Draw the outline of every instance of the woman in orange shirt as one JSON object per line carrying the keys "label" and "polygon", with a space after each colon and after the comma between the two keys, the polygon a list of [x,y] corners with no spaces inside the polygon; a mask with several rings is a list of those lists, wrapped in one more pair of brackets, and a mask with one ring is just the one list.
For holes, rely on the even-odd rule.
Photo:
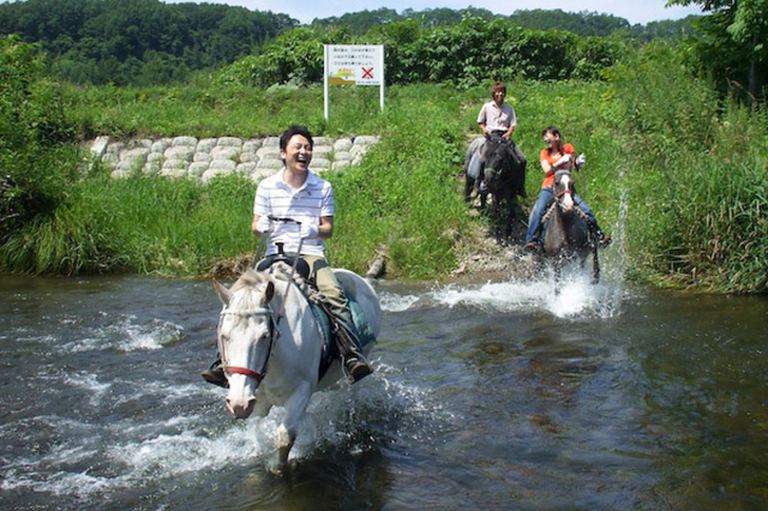
{"label": "woman in orange shirt", "polygon": [[[563,143],[559,129],[554,126],[549,126],[541,133],[548,148],[542,149],[540,158],[542,170],[546,173],[539,196],[534,206],[526,236],[526,248],[530,250],[538,250],[540,243],[538,236],[542,218],[554,199],[554,175],[556,170],[564,168],[573,168],[576,160],[574,146],[569,143]],[[590,230],[594,232],[599,242],[604,246],[610,243],[610,237],[606,237],[599,226],[592,210],[578,194],[573,194],[574,203],[587,215]]]}

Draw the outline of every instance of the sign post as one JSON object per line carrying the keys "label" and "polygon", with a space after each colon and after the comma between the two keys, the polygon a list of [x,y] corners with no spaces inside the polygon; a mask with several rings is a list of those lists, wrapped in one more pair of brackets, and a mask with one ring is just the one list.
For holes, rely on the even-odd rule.
{"label": "sign post", "polygon": [[379,86],[380,90],[380,110],[384,110],[384,45],[324,45],[324,115],[327,122],[329,118],[329,85],[342,86],[354,86],[358,85]]}

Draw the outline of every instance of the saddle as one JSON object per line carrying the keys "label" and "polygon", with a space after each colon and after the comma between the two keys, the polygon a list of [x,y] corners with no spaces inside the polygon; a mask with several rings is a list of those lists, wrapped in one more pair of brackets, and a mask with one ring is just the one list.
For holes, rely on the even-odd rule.
{"label": "saddle", "polygon": [[[318,382],[325,375],[333,361],[340,358],[337,336],[333,332],[339,329],[332,326],[333,319],[322,302],[322,296],[319,292],[313,279],[310,279],[310,268],[306,261],[297,255],[287,255],[280,253],[261,260],[255,269],[259,271],[267,271],[287,280],[289,278],[308,304],[320,328],[323,344],[319,363]],[[363,309],[345,288],[352,320],[359,333],[360,349],[376,341],[372,327],[365,316]],[[292,272],[295,264],[295,274]]]}

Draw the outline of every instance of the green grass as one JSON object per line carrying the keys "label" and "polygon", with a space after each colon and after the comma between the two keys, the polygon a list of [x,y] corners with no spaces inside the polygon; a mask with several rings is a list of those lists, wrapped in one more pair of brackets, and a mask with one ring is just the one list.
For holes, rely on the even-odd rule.
{"label": "green grass", "polygon": [[[663,54],[614,70],[610,82],[556,82],[508,81],[508,97],[518,113],[519,127],[515,137],[530,161],[527,185],[530,203],[536,198],[542,177],[538,162],[543,127],[558,124],[566,140],[587,154],[588,165],[576,181],[606,230],[612,230],[618,218],[621,190],[628,190],[627,250],[630,276],[649,283],[663,282],[722,291],[765,291],[768,271],[768,189],[768,124],[764,111],[719,101],[708,82],[696,78]],[[322,87],[254,89],[243,87],[215,89],[199,81],[182,88],[64,88],[69,115],[84,138],[103,133],[117,137],[277,135],[291,123],[306,124],[318,135],[380,134],[381,140],[359,166],[326,175],[334,185],[337,203],[336,232],[328,247],[332,263],[362,272],[380,246],[388,246],[390,276],[409,278],[440,278],[456,266],[455,243],[471,222],[459,192],[466,135],[477,132],[476,114],[489,95],[489,84],[468,89],[428,84],[388,87],[385,112],[380,115],[377,88],[332,89],[331,122],[324,121]],[[135,177],[123,181],[94,176],[74,182],[57,208],[19,229],[0,249],[0,268],[5,271],[67,274],[122,271],[188,276],[204,275],[219,260],[253,253],[256,243],[248,231],[255,184],[239,178],[224,178],[206,186],[193,181]]]}

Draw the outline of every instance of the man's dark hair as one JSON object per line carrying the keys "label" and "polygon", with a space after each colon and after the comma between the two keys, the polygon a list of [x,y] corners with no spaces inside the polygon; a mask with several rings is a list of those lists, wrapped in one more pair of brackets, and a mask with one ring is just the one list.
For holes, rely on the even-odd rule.
{"label": "man's dark hair", "polygon": [[491,97],[494,98],[496,92],[500,91],[504,93],[506,95],[507,90],[505,84],[502,82],[497,81],[492,85],[491,92]]}
{"label": "man's dark hair", "polygon": [[553,125],[550,125],[542,131],[542,136],[543,136],[547,133],[551,133],[559,137],[562,137],[559,128]]}
{"label": "man's dark hair", "polygon": [[315,146],[310,132],[307,128],[303,126],[293,125],[284,131],[280,138],[280,150],[285,151],[288,143],[293,136],[298,135],[304,136],[308,140],[311,147]]}

